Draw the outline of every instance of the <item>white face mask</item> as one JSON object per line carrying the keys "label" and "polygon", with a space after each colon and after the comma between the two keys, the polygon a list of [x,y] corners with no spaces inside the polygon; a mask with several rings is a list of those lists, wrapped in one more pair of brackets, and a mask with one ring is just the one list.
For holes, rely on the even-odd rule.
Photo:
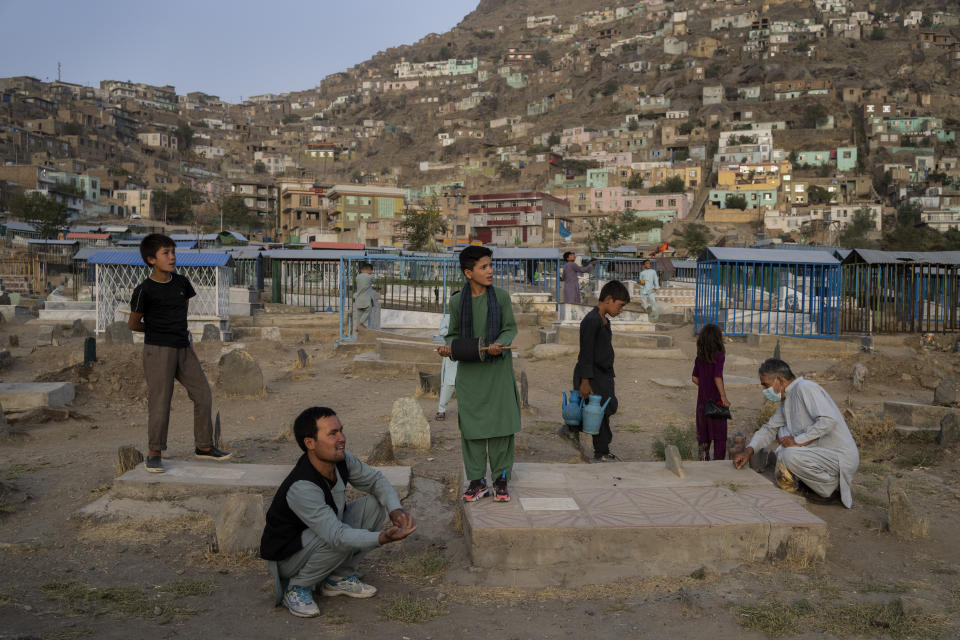
{"label": "white face mask", "polygon": [[772,386],[762,389],[762,393],[765,399],[775,403],[781,401],[781,396],[779,393],[775,392]]}

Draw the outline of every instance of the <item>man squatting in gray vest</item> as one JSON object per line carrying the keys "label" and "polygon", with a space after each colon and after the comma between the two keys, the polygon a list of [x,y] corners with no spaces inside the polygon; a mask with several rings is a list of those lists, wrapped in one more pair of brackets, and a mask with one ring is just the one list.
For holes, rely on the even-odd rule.
{"label": "man squatting in gray vest", "polygon": [[[341,423],[333,410],[325,407],[312,407],[302,412],[294,422],[294,436],[304,454],[280,486],[266,515],[266,524],[261,541],[261,555],[275,579],[277,604],[283,603],[294,616],[313,617],[320,613],[313,599],[312,589],[322,582],[322,595],[368,598],[376,594],[377,588],[359,581],[356,574],[359,562],[366,553],[375,547],[404,539],[416,530],[412,517],[404,511],[394,488],[380,472],[357,459],[345,449],[346,441]],[[345,494],[347,482],[370,495],[345,503]],[[390,529],[380,531],[388,515],[393,525]]]}

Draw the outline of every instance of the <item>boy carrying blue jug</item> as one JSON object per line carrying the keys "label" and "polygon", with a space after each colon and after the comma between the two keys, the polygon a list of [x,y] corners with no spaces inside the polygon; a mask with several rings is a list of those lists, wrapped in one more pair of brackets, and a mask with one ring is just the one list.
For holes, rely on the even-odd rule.
{"label": "boy carrying blue jug", "polygon": [[[608,418],[617,412],[618,401],[615,395],[614,352],[612,344],[612,332],[609,319],[618,316],[631,298],[627,289],[619,280],[611,280],[602,287],[597,305],[585,316],[580,325],[580,350],[573,376],[573,388],[578,391],[581,398],[588,399],[590,395],[600,395],[602,403],[607,403],[598,434],[592,435],[594,454],[592,462],[617,461],[616,456],[608,449],[613,438]],[[565,427],[562,433],[572,439],[578,439],[577,427]]]}

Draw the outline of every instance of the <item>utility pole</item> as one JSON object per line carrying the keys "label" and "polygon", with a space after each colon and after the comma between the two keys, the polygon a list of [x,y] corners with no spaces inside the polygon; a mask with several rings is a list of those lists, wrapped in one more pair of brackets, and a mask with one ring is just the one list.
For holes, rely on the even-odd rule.
{"label": "utility pole", "polygon": [[61,80],[61,64],[58,60],[57,67],[57,81],[60,82]]}

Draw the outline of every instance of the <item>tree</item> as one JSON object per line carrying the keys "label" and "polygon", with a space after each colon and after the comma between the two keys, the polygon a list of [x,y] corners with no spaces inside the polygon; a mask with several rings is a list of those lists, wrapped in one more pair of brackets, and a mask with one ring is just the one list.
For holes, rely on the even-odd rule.
{"label": "tree", "polygon": [[651,188],[649,193],[682,193],[685,189],[685,183],[683,178],[679,176],[672,176],[666,180],[666,181]]}
{"label": "tree", "polygon": [[725,198],[725,209],[734,209],[745,210],[747,207],[747,201],[745,196],[740,194],[735,195],[730,195]]}
{"label": "tree", "polygon": [[628,124],[628,130],[631,131],[635,131],[639,130],[640,126],[639,121],[636,119],[631,119]]}
{"label": "tree", "polygon": [[244,202],[244,198],[238,195],[231,195],[223,200],[220,205],[222,213],[223,224],[224,228],[233,228],[248,231],[259,225],[259,221],[256,215],[251,212]]}
{"label": "tree", "polygon": [[884,221],[885,232],[880,247],[885,250],[915,251],[945,250],[949,239],[925,224],[922,220],[922,206],[918,203],[904,203],[897,209],[896,213]]}
{"label": "tree", "polygon": [[547,146],[550,147],[560,144],[561,140],[561,137],[559,133],[553,132],[548,136],[547,141]]}
{"label": "tree", "polygon": [[154,192],[152,200],[154,218],[176,223],[183,223],[191,220],[193,216],[192,211],[192,205],[199,200],[199,194],[184,186],[170,193],[164,191]]}
{"label": "tree", "polygon": [[824,106],[819,103],[809,105],[805,108],[803,116],[803,124],[805,128],[815,128],[824,124],[828,121],[829,114]]}
{"label": "tree", "polygon": [[175,135],[178,141],[178,149],[182,151],[186,151],[190,149],[193,143],[193,137],[194,131],[188,122],[180,120],[175,131]]}
{"label": "tree", "polygon": [[826,204],[831,202],[833,194],[827,189],[818,185],[810,185],[807,189],[807,195],[808,201],[812,204]]}
{"label": "tree", "polygon": [[873,216],[869,207],[862,207],[854,212],[852,219],[838,237],[838,242],[840,246],[851,249],[858,248],[869,249],[874,247],[875,243],[868,238],[868,234],[875,229],[875,224]]}
{"label": "tree", "polygon": [[497,166],[496,173],[501,179],[509,181],[515,181],[519,179],[521,175],[521,170],[515,167],[508,162],[503,161]]}
{"label": "tree", "polygon": [[688,223],[674,231],[674,237],[677,245],[688,250],[688,255],[695,257],[699,255],[712,240],[712,234],[707,226],[699,223]]}
{"label": "tree", "polygon": [[287,114],[282,117],[282,124],[290,124],[295,123],[300,121],[300,116],[293,114]]}
{"label": "tree", "polygon": [[453,50],[445,45],[439,50],[437,60],[448,60],[455,57]]}
{"label": "tree", "polygon": [[22,220],[34,226],[42,238],[54,237],[67,224],[69,217],[66,206],[62,203],[39,192],[33,192],[28,195],[19,195],[14,198],[10,205],[11,212],[14,217]]}
{"label": "tree", "polygon": [[637,173],[630,176],[627,186],[629,189],[636,190],[644,188],[644,181],[641,174]]}
{"label": "tree", "polygon": [[602,85],[601,90],[601,94],[604,96],[610,96],[616,93],[619,88],[619,84],[614,79],[610,79]]}
{"label": "tree", "polygon": [[533,55],[533,59],[535,63],[539,66],[546,67],[550,65],[552,61],[551,55],[547,49],[540,48],[536,50]]}
{"label": "tree", "polygon": [[635,234],[651,230],[655,228],[662,228],[662,222],[654,219],[640,217],[633,211],[627,210],[621,213],[617,213],[599,223],[593,221],[589,223],[590,228],[587,235],[587,240],[589,245],[596,248],[599,252],[607,252],[609,248],[626,239],[632,238]]}
{"label": "tree", "polygon": [[267,173],[267,168],[265,164],[261,160],[257,160],[254,165],[253,170],[255,174],[262,174]]}
{"label": "tree", "polygon": [[402,220],[399,226],[406,232],[406,237],[410,249],[414,251],[437,251],[435,236],[447,232],[447,224],[434,199],[425,210],[416,210],[408,209],[404,211]]}

